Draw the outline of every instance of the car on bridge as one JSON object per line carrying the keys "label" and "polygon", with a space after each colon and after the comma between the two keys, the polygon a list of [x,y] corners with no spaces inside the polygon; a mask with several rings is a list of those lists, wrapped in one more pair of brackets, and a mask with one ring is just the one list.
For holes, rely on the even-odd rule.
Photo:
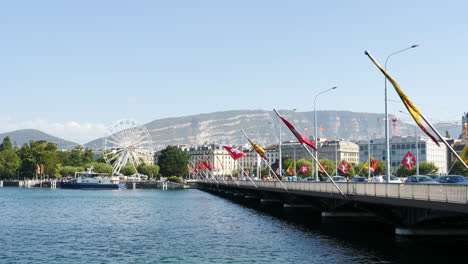
{"label": "car on bridge", "polygon": [[431,177],[434,181],[438,181],[438,180],[441,176],[440,175],[432,174],[428,174],[425,176],[427,176]]}
{"label": "car on bridge", "polygon": [[[331,176],[334,182],[347,182],[346,178],[342,176]],[[328,178],[324,181],[326,182],[330,182],[332,181]]]}
{"label": "car on bridge", "polygon": [[350,182],[369,182],[368,178],[363,176],[356,176],[358,177],[353,177]]}
{"label": "car on bridge", "polygon": [[405,181],[404,183],[415,184],[437,184],[440,183],[434,180],[430,177],[425,175],[412,175],[414,176],[409,176]]}
{"label": "car on bridge", "polygon": [[466,180],[464,176],[458,175],[447,175],[445,176],[441,176],[438,180],[439,183],[446,184],[467,184],[468,186],[468,181]]}
{"label": "car on bridge", "polygon": [[[395,176],[391,175],[390,178],[389,183],[402,183],[402,181],[400,179]],[[383,181],[383,183],[387,183],[388,176],[384,175],[383,177],[382,175]]]}

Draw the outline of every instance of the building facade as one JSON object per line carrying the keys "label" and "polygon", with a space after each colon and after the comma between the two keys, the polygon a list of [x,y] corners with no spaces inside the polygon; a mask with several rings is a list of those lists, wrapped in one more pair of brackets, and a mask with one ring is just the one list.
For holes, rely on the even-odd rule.
{"label": "building facade", "polygon": [[328,140],[324,142],[319,146],[319,159],[327,159],[332,161],[336,161],[340,162],[341,160],[345,160],[349,163],[358,164],[360,160],[359,149],[360,151],[358,144],[350,141],[342,140]]}
{"label": "building facade", "polygon": [[206,145],[188,146],[180,146],[181,150],[187,152],[190,156],[189,162],[189,166],[193,168],[198,168],[195,162],[201,163],[202,160],[210,164],[214,165],[214,168],[210,170],[206,170],[202,173],[208,177],[219,176],[225,176],[232,175],[232,172],[238,169],[238,163],[232,159],[228,152],[224,149],[223,145],[217,144],[204,144]]}
{"label": "building facade", "polygon": [[[418,137],[409,137],[398,136],[390,138],[390,163],[392,168],[397,169],[401,164],[401,162],[409,150],[412,153],[417,157],[419,162],[433,162],[439,169],[439,174],[446,174],[448,170],[448,155],[446,146],[443,144],[438,145],[429,138],[417,136]],[[386,152],[386,146],[385,139],[381,139],[376,139],[368,141],[360,141],[357,143],[359,146],[359,157],[360,161],[367,161],[370,155],[380,162],[385,160]]]}

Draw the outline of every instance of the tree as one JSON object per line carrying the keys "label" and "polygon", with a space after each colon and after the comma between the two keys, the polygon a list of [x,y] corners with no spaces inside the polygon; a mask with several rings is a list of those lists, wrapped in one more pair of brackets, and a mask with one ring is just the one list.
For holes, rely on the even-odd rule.
{"label": "tree", "polygon": [[90,168],[91,166],[93,167],[93,171],[97,173],[105,173],[109,175],[112,175],[113,171],[113,168],[109,165],[107,163],[91,162],[93,163],[89,163],[84,166],[86,168]]}
{"label": "tree", "polygon": [[146,175],[151,178],[156,177],[158,176],[160,169],[158,165],[151,165],[141,164],[137,169],[138,172],[142,174]]}
{"label": "tree", "polygon": [[120,173],[121,173],[126,176],[130,176],[135,174],[136,172],[136,170],[133,165],[132,165],[128,163],[126,165],[121,168]]}
{"label": "tree", "polygon": [[368,174],[368,169],[364,167],[364,162],[360,162],[360,163],[353,166],[354,169],[356,173],[356,175],[361,176],[366,176],[367,178]]}
{"label": "tree", "polygon": [[416,168],[414,167],[410,169],[405,166],[401,165],[397,170],[396,176],[399,177],[407,177],[413,175],[415,175],[416,171]]}
{"label": "tree", "polygon": [[[328,175],[332,176],[335,171],[335,162],[332,161],[327,159],[322,159],[324,160],[320,160],[320,164],[321,163],[323,167],[324,164],[326,168],[325,169],[328,174]],[[319,176],[325,179],[327,178],[326,174],[324,172],[320,172],[319,170]]]}
{"label": "tree", "polygon": [[75,174],[75,172],[79,172],[84,171],[84,169],[83,167],[65,166],[59,169],[60,176],[63,177],[73,177]]}
{"label": "tree", "polygon": [[20,158],[18,156],[15,151],[10,149],[11,150],[6,150],[0,151],[0,177],[9,178],[13,178],[17,176],[17,170],[20,168],[21,162]]}
{"label": "tree", "polygon": [[183,176],[188,174],[188,169],[187,165],[190,157],[189,154],[181,150],[175,146],[169,146],[162,150],[158,159],[158,164],[160,168],[160,173],[164,176],[168,177],[169,176]]}
{"label": "tree", "polygon": [[13,149],[12,147],[12,143],[10,138],[8,137],[10,136],[6,136],[3,140],[2,144],[0,144],[0,151],[8,150],[12,150]]}
{"label": "tree", "polygon": [[424,161],[419,163],[419,172],[421,175],[430,174],[435,174],[437,173],[439,169],[433,162],[428,162]]}
{"label": "tree", "polygon": [[51,177],[56,177],[60,176],[58,169],[60,165],[60,161],[57,154],[57,144],[45,141],[31,141],[28,143],[23,145],[21,149],[17,151],[21,161],[21,166],[20,170],[22,174],[26,176],[31,177],[35,175],[36,167],[37,165],[41,165],[45,168],[43,174],[47,174]]}
{"label": "tree", "polygon": [[447,138],[451,138],[451,136],[448,130],[446,130],[445,133],[445,137]]}
{"label": "tree", "polygon": [[461,175],[468,177],[468,169],[458,160],[454,162],[456,163],[452,163],[452,167],[448,174]]}

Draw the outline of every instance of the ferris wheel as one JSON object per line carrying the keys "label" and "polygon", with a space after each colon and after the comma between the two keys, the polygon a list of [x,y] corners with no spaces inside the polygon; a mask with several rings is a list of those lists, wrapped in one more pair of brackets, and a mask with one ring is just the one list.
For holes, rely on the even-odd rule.
{"label": "ferris wheel", "polygon": [[115,122],[108,128],[104,142],[104,159],[113,169],[113,174],[119,174],[122,167],[129,163],[136,169],[141,164],[141,160],[152,156],[153,151],[151,138],[145,126],[139,122],[134,120],[120,120]]}

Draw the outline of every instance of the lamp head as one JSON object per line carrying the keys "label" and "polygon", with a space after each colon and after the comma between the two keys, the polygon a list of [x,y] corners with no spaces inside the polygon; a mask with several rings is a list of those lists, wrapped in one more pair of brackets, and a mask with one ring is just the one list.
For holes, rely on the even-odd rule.
{"label": "lamp head", "polygon": [[421,45],[417,44],[413,44],[415,45],[410,46],[410,48],[415,48]]}

